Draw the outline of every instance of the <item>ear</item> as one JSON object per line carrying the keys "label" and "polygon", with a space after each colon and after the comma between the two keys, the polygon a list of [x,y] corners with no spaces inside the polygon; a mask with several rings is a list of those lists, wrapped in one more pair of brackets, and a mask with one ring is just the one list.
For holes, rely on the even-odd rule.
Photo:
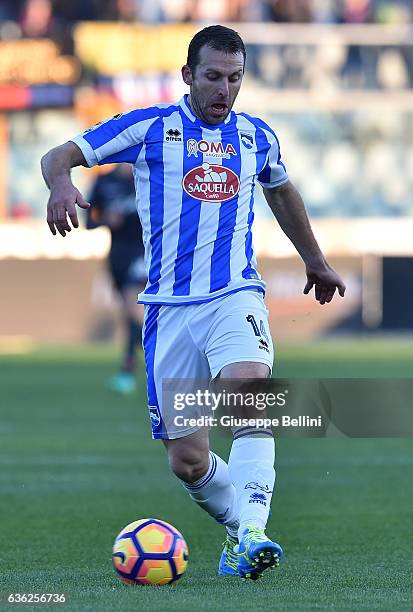
{"label": "ear", "polygon": [[191,68],[187,65],[184,65],[181,70],[182,77],[184,82],[188,85],[192,85],[193,79]]}

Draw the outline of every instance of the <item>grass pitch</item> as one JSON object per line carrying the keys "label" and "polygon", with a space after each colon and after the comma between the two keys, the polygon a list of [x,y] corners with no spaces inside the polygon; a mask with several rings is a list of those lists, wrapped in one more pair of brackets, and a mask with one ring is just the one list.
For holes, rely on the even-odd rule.
{"label": "grass pitch", "polygon": [[[18,609],[3,602],[7,593],[67,593],[67,603],[55,605],[67,610],[213,610],[234,611],[255,609],[280,610],[412,610],[412,551],[411,540],[413,497],[412,473],[413,439],[280,439],[277,444],[277,485],[268,532],[283,545],[286,555],[278,571],[268,572],[258,584],[215,575],[224,531],[189,501],[186,493],[168,472],[162,443],[151,441],[146,408],[144,381],[140,392],[129,399],[112,395],[103,388],[116,363],[113,347],[41,350],[24,356],[0,356],[0,474],[1,490],[0,609]],[[187,574],[173,587],[125,587],[116,577],[111,565],[111,545],[118,531],[130,521],[151,515],[173,523],[184,535],[191,551]],[[413,347],[408,343],[364,341],[359,343],[321,344],[314,347],[278,347],[278,376],[310,377],[363,376],[412,377]],[[217,439],[215,449],[227,456],[228,441]],[[26,605],[25,609],[43,608]]]}

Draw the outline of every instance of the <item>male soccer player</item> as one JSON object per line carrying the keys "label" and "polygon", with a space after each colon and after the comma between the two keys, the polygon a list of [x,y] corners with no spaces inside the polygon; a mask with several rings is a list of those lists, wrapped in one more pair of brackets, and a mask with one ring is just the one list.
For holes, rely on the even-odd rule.
{"label": "male soccer player", "polygon": [[[189,44],[187,62],[181,73],[191,92],[177,103],[136,110],[107,120],[46,154],[42,161],[43,174],[50,190],[47,219],[51,232],[63,235],[78,224],[76,206],[89,206],[69,178],[73,166],[125,162],[133,163],[148,271],[148,284],[138,300],[146,305],[143,341],[147,373],[149,408],[154,438],[164,440],[171,468],[197,503],[228,530],[219,565],[219,574],[256,579],[267,568],[277,564],[283,549],[264,534],[275,478],[274,461],[274,442],[272,431],[245,427],[236,428],[228,464],[209,449],[207,428],[174,426],[173,407],[162,402],[162,379],[222,378],[227,379],[268,378],[272,369],[273,351],[263,297],[265,285],[257,270],[252,237],[254,214],[254,186],[259,181],[272,212],[304,261],[307,278],[304,294],[315,288],[315,298],[321,305],[331,301],[336,290],[343,296],[346,286],[326,261],[314,237],[300,196],[288,178],[275,133],[262,119],[231,111],[243,78],[246,55],[243,41],[235,31],[219,25],[200,30]],[[259,348],[262,338],[267,339],[267,352]]]}
{"label": "male soccer player", "polygon": [[127,395],[136,389],[136,357],[138,348],[141,344],[143,308],[136,305],[136,294],[143,290],[147,280],[144,262],[144,248],[142,240],[142,229],[136,209],[134,179],[129,164],[119,164],[107,174],[99,175],[94,183],[90,196],[91,207],[87,211],[87,228],[92,229],[104,225],[109,228],[111,236],[111,244],[108,256],[108,267],[116,290],[121,300],[123,329],[125,337],[125,346],[123,358],[118,373],[109,379],[109,386],[113,391]]}

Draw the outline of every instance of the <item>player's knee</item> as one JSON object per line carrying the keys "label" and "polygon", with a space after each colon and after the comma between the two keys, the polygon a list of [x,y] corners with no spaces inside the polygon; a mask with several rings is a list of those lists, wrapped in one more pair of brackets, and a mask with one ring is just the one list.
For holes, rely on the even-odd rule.
{"label": "player's knee", "polygon": [[239,379],[245,379],[268,378],[270,374],[270,369],[267,364],[258,362],[239,362],[226,365],[220,372],[220,378]]}
{"label": "player's knee", "polygon": [[196,456],[193,452],[184,453],[186,452],[176,453],[173,452],[168,454],[170,467],[174,474],[181,480],[187,483],[191,483],[195,482],[204,476],[208,469],[209,465],[209,456],[204,457],[202,456]]}

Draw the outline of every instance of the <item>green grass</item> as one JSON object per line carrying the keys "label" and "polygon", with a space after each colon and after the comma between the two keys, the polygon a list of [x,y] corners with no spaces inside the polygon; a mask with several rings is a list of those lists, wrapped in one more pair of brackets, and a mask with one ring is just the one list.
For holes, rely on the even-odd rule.
{"label": "green grass", "polygon": [[[0,513],[1,519],[0,592],[66,592],[69,599],[63,610],[247,610],[263,608],[271,610],[412,610],[412,555],[411,539],[413,496],[412,476],[413,441],[408,439],[281,439],[277,444],[277,486],[269,530],[283,544],[287,556],[277,572],[268,572],[259,583],[246,583],[236,579],[217,579],[216,568],[223,532],[189,500],[184,490],[168,472],[162,443],[151,441],[144,389],[134,398],[119,398],[106,392],[103,385],[115,366],[115,351],[110,346],[75,349],[46,349],[22,356],[0,356]],[[131,520],[152,515],[171,522],[184,533],[191,551],[187,574],[174,587],[152,588],[127,588],[118,581],[111,566],[111,546],[116,533]],[[311,348],[279,346],[277,375],[286,376],[412,376],[413,347],[407,343],[364,342],[324,343]],[[225,455],[229,442],[217,438],[215,447]],[[19,609],[4,604],[2,609]]]}

